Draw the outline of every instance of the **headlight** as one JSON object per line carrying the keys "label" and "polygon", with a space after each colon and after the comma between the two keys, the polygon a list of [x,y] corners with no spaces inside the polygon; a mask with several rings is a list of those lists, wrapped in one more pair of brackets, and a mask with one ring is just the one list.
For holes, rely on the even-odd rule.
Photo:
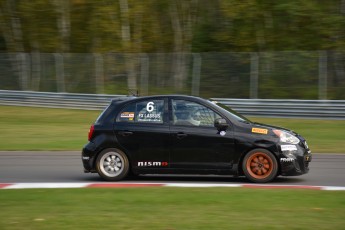
{"label": "headlight", "polygon": [[280,142],[292,144],[297,144],[301,141],[298,138],[293,135],[290,134],[290,133],[280,130],[273,130],[274,133],[280,138]]}

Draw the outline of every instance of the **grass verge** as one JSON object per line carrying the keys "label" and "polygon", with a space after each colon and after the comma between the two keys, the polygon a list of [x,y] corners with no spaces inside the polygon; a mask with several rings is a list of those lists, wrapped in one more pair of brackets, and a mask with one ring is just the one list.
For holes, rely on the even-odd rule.
{"label": "grass verge", "polygon": [[[81,150],[82,146],[87,143],[87,134],[90,126],[101,112],[99,111],[73,110],[25,107],[5,106],[0,106],[0,123],[1,127],[0,138],[0,150]],[[344,152],[345,146],[343,139],[345,135],[345,120],[317,120],[270,118],[251,118],[253,121],[276,125],[292,129],[304,136],[307,140],[313,152],[340,153]]]}
{"label": "grass verge", "polygon": [[0,133],[0,150],[81,150],[82,146],[87,143],[87,137],[90,126],[96,119],[100,112],[101,111],[90,111],[82,110],[62,109],[40,108],[28,107],[0,106],[0,123],[2,130]]}
{"label": "grass verge", "polygon": [[277,229],[344,229],[345,221],[345,193],[332,191],[286,190],[253,189],[237,188],[143,188],[137,189],[121,188],[117,189],[53,189],[7,190],[0,190],[0,229],[137,229]]}

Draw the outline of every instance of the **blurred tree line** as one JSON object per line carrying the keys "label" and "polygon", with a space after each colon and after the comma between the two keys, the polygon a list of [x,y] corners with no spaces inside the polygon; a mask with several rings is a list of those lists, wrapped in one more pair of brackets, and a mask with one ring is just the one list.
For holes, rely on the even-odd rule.
{"label": "blurred tree line", "polygon": [[345,48],[345,0],[246,0],[242,1],[232,0],[147,0],[143,1],[129,0],[35,0],[31,1],[19,0],[0,0],[0,46],[2,52],[41,52],[45,53],[56,52],[84,53],[97,52],[140,52],[145,53],[162,52],[233,52],[311,50],[332,50]]}
{"label": "blurred tree line", "polygon": [[[32,62],[39,59],[39,53],[175,53],[172,63],[174,71],[175,87],[181,89],[182,84],[188,76],[186,53],[221,52],[260,52],[283,51],[310,51],[327,50],[328,58],[334,60],[335,70],[339,72],[336,81],[345,82],[344,64],[345,34],[345,0],[239,0],[147,0],[143,1],[127,0],[0,0],[0,52],[9,53],[23,52],[32,54]],[[137,88],[135,73],[136,64],[130,56],[124,58],[127,67],[128,81],[128,88]],[[259,68],[271,69],[273,65],[269,56],[266,55],[264,66]],[[273,82],[266,82],[266,85],[277,84]],[[206,72],[214,71],[211,66]],[[223,67],[229,64],[225,63]]]}

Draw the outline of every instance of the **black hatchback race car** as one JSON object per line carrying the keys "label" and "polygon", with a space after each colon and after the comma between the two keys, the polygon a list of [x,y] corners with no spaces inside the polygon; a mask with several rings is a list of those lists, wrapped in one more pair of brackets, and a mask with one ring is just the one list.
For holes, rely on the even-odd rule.
{"label": "black hatchback race car", "polygon": [[129,174],[137,175],[142,174],[214,174],[246,176],[250,181],[262,183],[271,181],[279,175],[289,176],[305,174],[310,170],[308,166],[311,159],[311,152],[304,138],[293,131],[278,127],[252,122],[223,104],[191,96],[167,95],[165,96],[133,97],[124,97],[113,99],[109,105],[100,115],[90,129],[88,137],[89,141],[82,150],[82,160],[85,172],[97,172],[104,180],[114,181],[121,180]]}

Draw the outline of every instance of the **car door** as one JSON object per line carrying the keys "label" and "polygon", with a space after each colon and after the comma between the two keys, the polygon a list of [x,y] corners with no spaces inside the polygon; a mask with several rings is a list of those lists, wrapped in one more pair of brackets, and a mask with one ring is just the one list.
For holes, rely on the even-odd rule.
{"label": "car door", "polygon": [[144,169],[151,169],[168,168],[170,149],[170,137],[167,110],[167,99],[161,98],[156,99],[151,99],[136,101],[128,104],[118,113],[114,127],[114,130],[117,141],[129,156],[132,168],[137,170]]}
{"label": "car door", "polygon": [[230,125],[227,130],[221,132],[214,127],[214,120],[222,117],[221,115],[207,106],[197,102],[184,99],[171,99],[170,104],[170,120],[170,130],[172,141],[172,147],[170,161],[170,165],[172,168],[197,169],[231,169],[233,163],[234,141],[233,133]]}

